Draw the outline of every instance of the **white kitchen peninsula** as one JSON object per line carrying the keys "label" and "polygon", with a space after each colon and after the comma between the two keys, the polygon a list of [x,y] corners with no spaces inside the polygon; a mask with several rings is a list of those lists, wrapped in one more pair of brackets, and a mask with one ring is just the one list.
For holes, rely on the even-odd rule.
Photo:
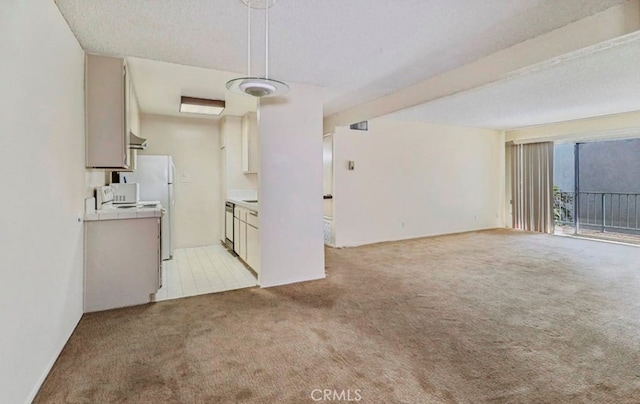
{"label": "white kitchen peninsula", "polygon": [[85,214],[85,265],[84,312],[91,312],[148,303],[161,285],[161,208],[134,208],[130,209],[120,209],[98,210]]}

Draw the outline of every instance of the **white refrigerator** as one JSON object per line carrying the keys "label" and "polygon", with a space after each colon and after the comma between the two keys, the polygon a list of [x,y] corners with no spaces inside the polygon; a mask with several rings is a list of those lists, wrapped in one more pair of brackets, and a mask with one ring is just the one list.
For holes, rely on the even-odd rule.
{"label": "white refrigerator", "polygon": [[162,218],[161,228],[162,236],[162,259],[167,260],[171,259],[173,255],[173,245],[172,238],[174,231],[174,218],[175,196],[174,189],[175,167],[172,156],[164,155],[138,155],[137,160],[136,172],[123,172],[119,173],[120,182],[133,183],[139,183],[139,195],[141,201],[160,201],[161,205],[166,211]]}

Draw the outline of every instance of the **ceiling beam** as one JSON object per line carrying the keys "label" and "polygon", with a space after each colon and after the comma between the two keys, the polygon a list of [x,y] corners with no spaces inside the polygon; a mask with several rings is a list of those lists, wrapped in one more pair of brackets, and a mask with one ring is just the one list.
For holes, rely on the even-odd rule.
{"label": "ceiling beam", "polygon": [[420,82],[412,86],[324,118],[325,133],[332,132],[336,126],[342,126],[382,116],[444,97],[517,76],[590,52],[611,46],[620,41],[624,41],[624,37],[640,31],[640,0],[633,0],[528,40],[458,68]]}

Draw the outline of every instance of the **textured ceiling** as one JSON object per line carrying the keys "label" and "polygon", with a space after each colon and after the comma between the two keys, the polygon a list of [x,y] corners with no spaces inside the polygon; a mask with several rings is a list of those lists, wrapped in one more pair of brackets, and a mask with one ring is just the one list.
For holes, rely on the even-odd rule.
{"label": "textured ceiling", "polygon": [[443,98],[389,115],[384,118],[499,129],[508,129],[640,110],[640,56],[640,35],[632,35],[630,41],[594,52],[567,59],[516,77]]}
{"label": "textured ceiling", "polygon": [[[271,10],[271,76],[281,80],[318,85],[326,88],[325,116],[395,91],[595,13],[626,0],[397,0],[389,1],[367,0],[280,0]],[[84,49],[90,52],[137,57],[240,73],[246,72],[246,7],[238,0],[55,0]],[[262,20],[254,20],[254,72],[262,73]]]}

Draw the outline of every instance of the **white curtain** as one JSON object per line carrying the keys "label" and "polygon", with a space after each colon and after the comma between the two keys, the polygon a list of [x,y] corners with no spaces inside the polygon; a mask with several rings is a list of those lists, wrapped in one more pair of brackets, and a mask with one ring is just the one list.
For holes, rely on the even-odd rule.
{"label": "white curtain", "polygon": [[548,233],[552,233],[554,229],[553,212],[553,142],[541,142],[543,143],[517,144],[512,146],[511,155],[513,219],[513,227],[517,229]]}

